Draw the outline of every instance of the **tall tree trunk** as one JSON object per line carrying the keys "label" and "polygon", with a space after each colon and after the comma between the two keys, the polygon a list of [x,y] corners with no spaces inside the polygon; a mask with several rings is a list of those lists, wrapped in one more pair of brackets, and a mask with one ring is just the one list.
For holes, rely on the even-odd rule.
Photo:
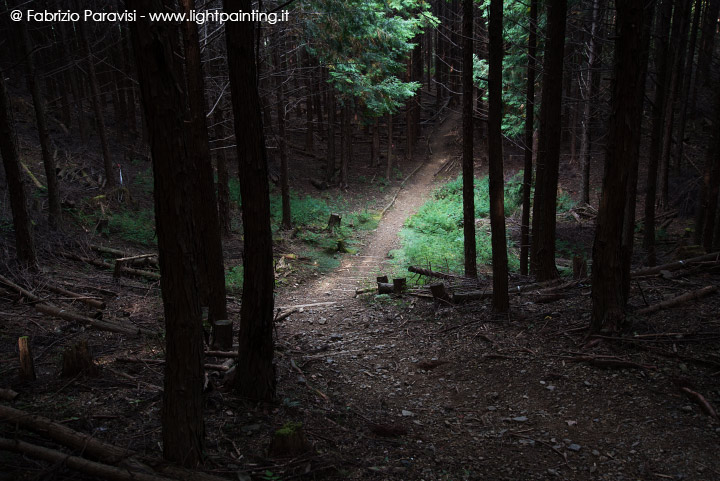
{"label": "tall tree trunk", "polygon": [[391,181],[392,170],[393,162],[392,164],[393,158],[392,154],[393,148],[393,115],[388,113],[387,118],[388,141],[387,148],[387,153],[386,176],[387,180]]}
{"label": "tall tree trunk", "polygon": [[335,134],[336,112],[336,108],[335,91],[332,85],[328,85],[328,126],[327,152],[326,167],[326,180],[329,184],[333,180],[335,173],[335,159],[336,155],[335,150]]}
{"label": "tall tree trunk", "polygon": [[115,187],[117,183],[115,177],[112,159],[109,148],[103,110],[101,103],[101,98],[95,66],[95,62],[90,47],[85,22],[77,22],[83,52],[87,61],[88,76],[91,90],[91,94],[97,130],[100,141],[106,180],[106,187],[109,189]]}
{"label": "tall tree trunk", "polygon": [[462,139],[463,151],[462,165],[463,183],[463,222],[464,244],[464,272],[466,277],[477,277],[477,265],[474,190],[473,113],[473,12],[473,0],[463,0],[462,41],[463,48],[462,53],[463,58],[462,71],[463,90],[462,107],[462,129],[463,135]]}
{"label": "tall tree trunk", "polygon": [[[502,83],[503,41],[502,27],[503,21],[503,0],[491,0],[490,7],[489,30],[490,57],[488,86],[489,92],[488,137],[489,165],[489,185],[493,276],[493,309],[497,312],[507,312],[509,308],[508,281],[508,265],[505,218],[502,133],[501,129],[502,119]],[[467,10],[472,8],[472,0],[465,0]]]}
{"label": "tall tree trunk", "polygon": [[672,35],[669,47],[668,63],[669,75],[663,115],[661,160],[660,165],[660,204],[663,208],[667,208],[669,204],[669,186],[670,154],[672,146],[672,131],[676,101],[680,79],[682,59],[687,40],[691,0],[677,0],[673,18]]}
{"label": "tall tree trunk", "polygon": [[379,117],[375,117],[372,127],[371,154],[371,159],[370,166],[375,167],[379,165],[380,147],[380,136]]}
{"label": "tall tree trunk", "polygon": [[[413,97],[410,98],[407,103],[406,122],[406,128],[407,132],[406,137],[406,158],[411,161],[414,157],[414,153],[419,132],[420,112],[422,88],[419,88]],[[421,34],[418,34],[413,40],[416,44],[411,53],[409,60],[409,81],[414,82],[422,82],[422,69]]]}
{"label": "tall tree trunk", "polygon": [[[150,21],[141,17],[131,24],[134,50],[145,115],[147,121],[153,162],[155,210],[166,334],[166,357],[162,408],[163,452],[165,459],[187,466],[195,466],[201,462],[204,442],[204,426],[202,405],[203,367],[203,347],[200,302],[197,290],[197,280],[195,239],[198,229],[192,204],[197,187],[194,168],[188,153],[193,149],[188,143],[192,137],[185,120],[184,80],[178,76],[177,60],[172,49],[170,39],[172,26],[167,23]],[[164,4],[158,0],[147,2],[127,0],[128,9],[137,9],[139,16],[153,11],[162,11]]]}
{"label": "tall tree trunk", "polygon": [[280,171],[282,218],[281,224],[284,230],[292,227],[288,173],[287,151],[285,125],[285,102],[284,83],[282,75],[284,65],[280,58],[279,47],[274,50],[274,62],[276,70],[275,75],[276,101],[276,110],[278,126],[278,141],[280,160]]}
{"label": "tall tree trunk", "polygon": [[[239,339],[239,353],[235,387],[238,394],[251,399],[270,400],[274,397],[276,382],[273,358],[274,351],[273,334],[274,277],[271,234],[267,157],[264,140],[256,73],[255,52],[253,48],[254,26],[253,22],[231,22],[225,24],[231,90],[235,122],[236,143],[238,152],[241,194],[243,201],[242,213],[245,239],[243,259],[244,278]],[[252,0],[223,1],[225,11],[239,8],[245,11],[251,11]]]}
{"label": "tall tree trunk", "polygon": [[533,142],[535,111],[535,90],[536,68],[538,0],[531,0],[530,6],[527,73],[526,94],[526,113],[524,129],[524,140],[525,144],[524,151],[523,194],[522,203],[523,207],[521,221],[521,238],[520,269],[522,275],[528,275],[528,261],[530,242],[530,215],[533,172]]}
{"label": "tall tree trunk", "polygon": [[595,69],[597,68],[598,50],[597,32],[600,20],[600,0],[592,0],[592,4],[590,32],[587,47],[587,70],[585,75],[580,84],[580,89],[583,102],[583,112],[581,124],[581,130],[580,157],[582,165],[582,175],[581,198],[585,204],[590,204],[590,176],[592,161],[592,145],[591,112],[593,99],[597,93],[593,87],[597,84],[594,80]]}
{"label": "tall tree trunk", "polygon": [[[191,166],[196,172],[196,194],[192,204],[196,211],[196,219],[199,235],[196,241],[198,256],[199,293],[202,305],[209,307],[209,318],[211,322],[227,319],[225,278],[223,254],[213,176],[206,116],[206,106],[204,82],[197,24],[191,21],[185,21],[182,26],[189,113],[189,123],[192,135],[190,156]],[[195,9],[195,0],[181,0],[182,10],[189,16],[191,10]]]}
{"label": "tall tree trunk", "polygon": [[[218,180],[217,184],[218,200],[218,216],[222,236],[229,236],[231,232],[231,209],[229,187],[229,175],[227,161],[227,154],[225,146],[217,145],[216,161]],[[213,117],[215,128],[214,128],[216,140],[220,140],[225,139],[227,132],[225,125],[225,115],[224,110],[220,104],[215,109]]]}
{"label": "tall tree trunk", "polygon": [[695,84],[692,105],[695,109],[698,90],[706,88],[711,85],[712,79],[710,72],[713,56],[715,37],[717,32],[718,20],[718,16],[720,12],[720,0],[707,0],[703,22],[699,48],[698,63],[698,69]]}
{"label": "tall tree trunk", "polygon": [[[718,196],[720,188],[720,136],[716,135],[711,138],[707,151],[706,164],[706,169],[710,174],[707,189],[707,206],[705,210],[705,219],[703,223],[702,244],[707,252],[711,252],[715,244],[714,240],[716,216],[718,209]],[[720,125],[720,91],[715,91],[715,101],[713,125]]]}
{"label": "tall tree trunk", "polygon": [[23,180],[12,117],[11,105],[5,85],[4,72],[0,69],[0,153],[3,161],[10,199],[16,243],[16,252],[19,263],[24,266],[33,269],[37,269],[37,260],[33,237],[31,220],[28,214],[27,205],[27,196]]}
{"label": "tall tree trunk", "polygon": [[690,45],[685,57],[684,78],[680,104],[681,108],[678,126],[678,139],[675,152],[675,156],[679,173],[682,168],[684,149],[684,143],[691,89],[693,83],[694,61],[698,35],[702,0],[696,0],[695,3],[690,39]]}
{"label": "tall tree trunk", "polygon": [[60,228],[62,218],[55,160],[50,150],[50,138],[47,125],[47,116],[44,102],[40,89],[35,63],[35,55],[26,22],[20,22],[21,35],[26,57],[26,74],[28,89],[31,93],[35,112],[39,141],[47,183],[49,208],[49,224],[52,229]]}
{"label": "tall tree trunk", "polygon": [[655,215],[658,171],[662,150],[662,130],[664,122],[663,118],[665,101],[667,89],[669,33],[672,10],[672,0],[664,0],[659,9],[659,18],[656,26],[654,50],[655,52],[657,76],[655,96],[652,111],[652,117],[653,121],[648,162],[644,218],[644,231],[643,246],[647,252],[647,265],[654,266],[656,262],[655,247]]}
{"label": "tall tree trunk", "polygon": [[617,213],[626,212],[627,191],[632,175],[632,164],[637,158],[641,137],[641,127],[649,42],[649,26],[652,16],[651,9],[645,10],[645,0],[626,0],[616,3],[617,15],[617,30],[611,116],[609,120],[602,194],[598,214],[593,250],[592,279],[592,306],[591,331],[617,331],[625,325],[624,312],[627,300],[623,285],[623,279],[629,276],[630,266],[622,251],[624,216]]}
{"label": "tall tree trunk", "polygon": [[303,49],[303,58],[306,72],[305,76],[306,96],[305,100],[306,108],[306,125],[305,148],[307,152],[312,153],[314,149],[314,141],[313,137],[314,133],[313,116],[313,85],[311,72],[312,70],[310,63],[310,57],[306,49]]}
{"label": "tall tree trunk", "polygon": [[559,276],[555,263],[556,204],[560,153],[562,89],[567,0],[548,0],[548,35],[544,57],[545,61],[540,120],[539,144],[538,148],[536,186],[533,209],[531,255],[531,272],[541,281],[555,278]]}

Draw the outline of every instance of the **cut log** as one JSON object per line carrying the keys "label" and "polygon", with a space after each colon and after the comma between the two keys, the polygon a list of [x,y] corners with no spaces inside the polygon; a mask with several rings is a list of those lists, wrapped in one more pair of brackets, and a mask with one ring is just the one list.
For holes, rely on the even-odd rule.
{"label": "cut log", "polygon": [[354,298],[355,297],[357,297],[359,295],[368,293],[373,292],[377,289],[373,288],[359,288],[355,290]]}
{"label": "cut log", "polygon": [[393,284],[394,292],[397,294],[401,294],[405,291],[407,287],[406,278],[394,278],[393,280]]}
{"label": "cut log", "polygon": [[423,268],[413,266],[409,266],[407,271],[414,273],[422,275],[429,277],[444,279],[456,279],[460,277],[455,275],[433,271]]}
{"label": "cut log", "polygon": [[389,281],[387,274],[382,276],[380,276],[376,277],[376,281],[379,283],[388,283]]}
{"label": "cut log", "polygon": [[29,381],[36,381],[36,375],[34,365],[34,360],[32,354],[28,336],[21,336],[18,340],[20,367],[20,377]]}
{"label": "cut log", "polygon": [[700,262],[711,261],[720,262],[720,251],[692,258],[678,261],[654,267],[638,270],[631,273],[632,277],[637,277],[655,275],[664,270],[671,271],[687,268],[692,264]]}
{"label": "cut log", "polygon": [[671,307],[715,293],[719,287],[710,285],[694,291],[688,292],[651,306],[638,310],[637,314],[643,315],[652,313]]}
{"label": "cut log", "polygon": [[31,292],[19,286],[3,276],[0,275],[0,283],[14,290],[24,297],[28,300],[34,302],[43,302],[40,298]]}
{"label": "cut log", "polygon": [[[121,466],[126,470],[151,472],[153,467],[157,472],[175,479],[186,481],[227,481],[222,478],[168,464],[158,459],[140,455],[132,451],[103,442],[85,433],[79,432],[44,417],[31,414],[0,404],[0,421],[41,433],[51,439],[69,448],[83,452],[83,456],[88,456],[104,463]],[[141,479],[139,478],[123,478],[127,479]]]}
{"label": "cut log", "polygon": [[91,245],[90,248],[95,251],[100,253],[109,254],[115,257],[123,258],[128,256],[126,252],[116,249],[98,245]]}
{"label": "cut log", "polygon": [[378,294],[390,294],[394,293],[394,285],[391,283],[384,283],[378,282]]}
{"label": "cut log", "polygon": [[433,298],[438,299],[449,302],[450,300],[449,296],[445,289],[444,283],[436,283],[430,285],[430,290]]}
{"label": "cut log", "polygon": [[452,302],[456,304],[460,304],[477,300],[481,300],[485,299],[492,298],[492,292],[478,291],[470,291],[468,292],[462,292],[454,293],[452,297]]}
{"label": "cut log", "polygon": [[94,377],[98,375],[98,369],[93,360],[91,352],[86,339],[81,341],[71,346],[64,351],[62,357],[63,361],[62,366],[61,377],[74,377],[78,375],[84,375]]}
{"label": "cut log", "polygon": [[233,322],[230,320],[218,320],[213,323],[213,329],[212,338],[213,336],[212,348],[216,350],[229,350],[232,348],[233,338]]}
{"label": "cut log", "polygon": [[7,401],[13,401],[18,395],[18,393],[10,389],[0,388],[0,400]]}

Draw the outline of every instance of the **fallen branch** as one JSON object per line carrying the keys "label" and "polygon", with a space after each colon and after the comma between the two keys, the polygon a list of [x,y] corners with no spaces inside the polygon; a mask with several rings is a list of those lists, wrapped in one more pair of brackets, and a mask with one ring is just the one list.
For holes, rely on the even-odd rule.
{"label": "fallen branch", "polygon": [[105,309],[106,303],[100,300],[70,291],[57,286],[54,286],[50,284],[47,284],[41,287],[43,287],[53,292],[72,298],[89,306],[93,307],[97,309]]}
{"label": "fallen branch", "polygon": [[[166,361],[163,359],[145,359],[137,358],[121,357],[116,358],[116,362],[129,363],[151,364],[160,365],[164,365]],[[212,370],[221,371],[225,372],[229,370],[229,367],[223,365],[211,364],[204,364],[204,368],[208,370]],[[233,356],[226,356],[229,357],[237,357],[237,353]]]}
{"label": "fallen branch", "polygon": [[671,271],[685,268],[690,266],[690,264],[707,261],[713,261],[720,262],[720,251],[692,258],[658,266],[639,270],[631,273],[632,277],[648,276],[657,274],[664,270]]}
{"label": "fallen branch", "polygon": [[680,389],[684,394],[694,402],[698,404],[705,413],[709,416],[715,419],[718,419],[718,415],[714,408],[710,404],[701,394],[690,389],[686,387],[681,387]]}
{"label": "fallen branch", "polygon": [[651,306],[638,310],[637,314],[643,315],[652,313],[671,307],[715,293],[719,289],[715,286],[710,285],[697,290],[688,292]]}
{"label": "fallen branch", "polygon": [[120,468],[88,460],[81,457],[70,455],[56,450],[17,440],[13,440],[5,438],[0,438],[0,449],[4,450],[17,452],[33,458],[56,464],[62,464],[72,469],[97,477],[114,481],[171,481],[171,478],[162,477],[143,473],[126,467]]}
{"label": "fallen branch", "polygon": [[444,279],[456,279],[460,277],[452,274],[438,272],[423,268],[413,266],[409,266],[407,271],[414,273],[422,275],[429,277]]}
{"label": "fallen branch", "polygon": [[[89,435],[72,429],[62,424],[56,423],[50,419],[6,406],[0,405],[0,421],[40,433],[57,442],[71,449],[80,451],[86,455],[103,463],[121,466],[124,471],[141,469],[146,473],[153,470],[177,480],[192,481],[226,481],[221,478],[169,464],[158,459],[142,455],[126,449],[104,442]],[[121,478],[137,480],[144,478],[134,477]],[[64,460],[68,455],[61,453]],[[168,479],[155,477],[147,479]]]}

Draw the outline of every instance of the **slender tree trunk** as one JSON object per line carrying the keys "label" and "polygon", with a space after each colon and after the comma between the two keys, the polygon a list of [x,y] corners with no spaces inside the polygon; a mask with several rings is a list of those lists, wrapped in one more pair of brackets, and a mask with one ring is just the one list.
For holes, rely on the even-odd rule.
{"label": "slender tree trunk", "polygon": [[333,180],[335,173],[335,159],[336,155],[335,150],[335,132],[336,112],[335,89],[330,85],[328,88],[328,131],[327,148],[326,171],[326,180],[329,184]]}
{"label": "slender tree trunk", "polygon": [[463,48],[462,53],[463,57],[462,72],[463,89],[462,108],[462,127],[463,135],[462,139],[463,151],[462,167],[463,179],[463,222],[464,244],[464,272],[466,277],[477,277],[477,264],[475,218],[474,191],[473,112],[473,25],[473,0],[463,0],[463,18],[462,22]]}
{"label": "slender tree trunk", "polygon": [[[714,240],[716,216],[718,209],[718,196],[720,188],[720,136],[716,135],[710,140],[710,144],[707,150],[706,165],[706,169],[710,171],[709,182],[707,189],[707,205],[705,217],[705,221],[703,222],[702,243],[707,252],[711,252],[715,243]],[[720,125],[720,91],[715,91],[715,103],[713,125]]]}
{"label": "slender tree trunk", "polygon": [[655,96],[652,112],[653,121],[648,162],[644,218],[644,233],[643,246],[647,252],[647,265],[654,266],[656,262],[655,247],[655,215],[658,171],[662,150],[662,133],[664,108],[667,89],[669,34],[670,22],[672,11],[672,0],[663,0],[659,12],[659,18],[656,27],[654,48],[655,52],[657,76]]}
{"label": "slender tree trunk", "polygon": [[307,152],[312,153],[314,149],[314,141],[313,137],[314,133],[313,118],[313,87],[310,62],[310,57],[307,51],[304,48],[303,53],[305,67],[308,73],[305,74],[306,98],[305,97],[306,111],[306,125],[305,148]]}
{"label": "slender tree trunk", "polygon": [[388,141],[387,148],[387,155],[386,176],[387,180],[391,182],[392,176],[391,178],[392,173],[393,159],[392,153],[393,149],[393,115],[388,113],[387,118]]}
{"label": "slender tree trunk", "polygon": [[0,154],[2,158],[6,176],[16,242],[16,252],[19,263],[25,267],[37,269],[37,260],[33,237],[31,220],[28,214],[27,205],[27,196],[23,180],[12,117],[11,106],[5,85],[4,72],[0,69]]}
{"label": "slender tree trunk", "polygon": [[698,59],[698,69],[695,84],[692,105],[695,109],[698,90],[706,88],[711,85],[712,79],[710,72],[713,56],[714,44],[718,23],[718,16],[720,12],[720,0],[707,0],[705,12],[703,20]]}
{"label": "slender tree trunk", "polygon": [[609,120],[603,187],[598,214],[593,251],[592,284],[592,315],[590,328],[594,333],[602,330],[617,331],[625,325],[624,312],[627,300],[622,282],[629,277],[630,266],[622,249],[625,216],[617,213],[626,211],[627,191],[632,175],[632,164],[637,158],[641,137],[640,129],[642,118],[649,39],[649,26],[652,16],[651,9],[645,9],[645,0],[627,0],[617,3],[617,30],[611,116]]}
{"label": "slender tree trunk", "polygon": [[[216,157],[217,170],[218,180],[217,184],[218,200],[218,214],[221,233],[224,236],[229,236],[231,232],[231,209],[229,187],[229,175],[227,161],[227,154],[224,146],[218,145]],[[215,134],[216,140],[225,139],[227,132],[225,125],[225,115],[224,110],[219,104],[215,110],[213,118],[215,125]]]}
{"label": "slender tree trunk", "polygon": [[555,263],[556,204],[560,153],[563,64],[564,53],[567,0],[548,0],[548,38],[546,42],[544,74],[540,118],[540,127],[537,166],[536,186],[533,209],[531,255],[531,272],[541,281],[555,278],[559,276]]}
{"label": "slender tree trunk", "polygon": [[530,5],[528,52],[527,79],[526,88],[526,113],[524,131],[524,140],[525,144],[524,153],[523,192],[521,227],[521,238],[520,269],[522,275],[528,275],[528,262],[530,242],[530,215],[533,172],[533,141],[535,113],[535,89],[537,42],[537,26],[538,0],[531,0]]}
{"label": "slender tree trunk", "polygon": [[[254,45],[254,24],[250,22],[230,22],[225,25],[231,90],[235,119],[235,128],[239,162],[240,184],[243,206],[242,212],[245,240],[243,259],[244,277],[239,340],[239,355],[234,388],[242,396],[258,400],[270,400],[274,398],[276,382],[273,358],[274,353],[273,332],[273,294],[274,278],[270,216],[267,157],[262,126],[257,82]],[[225,11],[241,9],[248,12],[253,8],[251,0],[223,1]]]}
{"label": "slender tree trunk", "polygon": [[684,149],[684,143],[691,89],[693,83],[694,61],[698,35],[702,0],[696,0],[695,2],[693,23],[691,28],[690,45],[685,59],[684,78],[680,104],[681,108],[678,126],[678,141],[676,146],[675,155],[678,171],[682,169]]}
{"label": "slender tree trunk", "polygon": [[[187,466],[197,466],[202,460],[204,432],[202,389],[203,383],[203,347],[200,302],[197,290],[197,280],[195,239],[198,229],[192,204],[197,187],[194,168],[189,155],[192,135],[185,121],[184,80],[178,76],[177,59],[172,49],[170,40],[172,25],[161,22],[152,22],[141,17],[131,25],[135,56],[150,140],[153,161],[156,228],[158,241],[162,293],[166,328],[166,357],[162,408],[163,452],[165,459]],[[138,15],[146,15],[152,11],[162,11],[165,5],[161,1],[147,2],[127,0],[127,8],[138,10]]]}
{"label": "slender tree trunk", "polygon": [[113,167],[113,163],[109,148],[103,110],[101,103],[101,97],[95,68],[95,64],[87,36],[85,22],[77,22],[82,48],[87,61],[87,66],[96,125],[100,141],[106,180],[106,187],[110,189],[116,186],[116,181]]}
{"label": "slender tree trunk", "polygon": [[380,147],[380,134],[379,119],[377,116],[374,120],[372,127],[371,155],[371,161],[370,163],[371,167],[375,167],[379,165]]}
{"label": "slender tree trunk", "polygon": [[[193,206],[196,210],[196,220],[198,224],[199,234],[196,244],[198,255],[199,292],[201,303],[209,308],[209,318],[211,322],[227,319],[225,278],[223,254],[213,176],[206,116],[206,106],[204,82],[197,24],[187,20],[182,25],[185,60],[185,72],[187,83],[190,128],[192,133],[192,149],[189,153],[192,168],[196,171],[196,187]],[[181,0],[182,8],[187,16],[195,8],[194,0]]]}
{"label": "slender tree trunk", "polygon": [[[406,157],[409,161],[413,159],[419,131],[421,97],[422,89],[420,88],[413,97],[410,98],[407,103],[406,122],[406,146]],[[418,34],[413,40],[416,44],[411,53],[409,63],[409,81],[414,82],[422,82],[422,69],[421,34]]]}
{"label": "slender tree trunk", "polygon": [[[489,95],[488,136],[489,166],[489,185],[493,276],[493,309],[498,312],[507,312],[509,308],[508,281],[508,266],[505,219],[502,135],[501,127],[502,121],[502,83],[503,41],[502,27],[503,21],[503,0],[491,0],[490,7],[489,30],[490,57],[488,86]],[[472,8],[472,0],[465,0],[467,10]]]}
{"label": "slender tree trunk", "polygon": [[49,224],[52,229],[60,228],[62,218],[55,160],[53,155],[50,151],[50,138],[47,125],[47,116],[44,102],[40,89],[35,63],[35,55],[26,22],[20,22],[21,35],[26,57],[26,74],[28,89],[31,93],[35,112],[39,141],[47,183],[49,208]]}
{"label": "slender tree trunk", "polygon": [[278,119],[278,140],[280,160],[280,174],[281,192],[282,214],[282,225],[283,229],[290,229],[292,226],[290,204],[290,199],[288,177],[288,168],[285,123],[285,105],[284,82],[282,77],[283,65],[280,58],[280,53],[275,49],[274,56],[276,71],[275,75],[276,99],[276,111]]}

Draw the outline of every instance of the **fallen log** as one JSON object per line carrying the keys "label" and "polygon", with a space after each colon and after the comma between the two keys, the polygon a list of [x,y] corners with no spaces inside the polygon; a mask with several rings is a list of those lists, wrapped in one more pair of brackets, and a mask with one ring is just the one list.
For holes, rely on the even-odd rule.
{"label": "fallen log", "polygon": [[64,289],[60,287],[49,284],[47,284],[41,287],[43,287],[53,292],[72,298],[76,299],[80,302],[92,307],[99,309],[106,309],[106,303],[100,300],[96,299]]}
{"label": "fallen log", "polygon": [[10,389],[8,389],[0,388],[0,400],[9,401],[13,401],[18,395],[18,393]]}
{"label": "fallen log", "polygon": [[433,271],[429,269],[422,268],[414,266],[409,266],[407,271],[414,273],[422,275],[429,277],[444,279],[457,279],[461,276],[439,272]]}
{"label": "fallen log", "polygon": [[375,288],[357,288],[355,291],[354,297],[356,297],[359,295],[368,293],[373,292],[377,289]]}
{"label": "fallen log", "polygon": [[649,314],[690,301],[715,293],[719,287],[710,285],[694,291],[691,291],[651,306],[638,310],[636,313],[642,315]]}
{"label": "fallen log", "polygon": [[70,455],[56,450],[17,440],[13,440],[5,438],[0,438],[0,449],[10,451],[17,452],[33,458],[56,464],[62,464],[74,470],[104,479],[115,481],[171,481],[171,478],[157,476],[144,473],[136,470],[132,470],[126,467],[120,468],[97,462],[91,461],[81,457]]}
{"label": "fallen log", "polygon": [[131,268],[121,265],[119,268],[114,265],[104,261],[80,256],[66,252],[61,252],[60,255],[64,256],[64,257],[86,263],[103,268],[113,270],[116,275],[122,274],[126,274],[144,277],[154,280],[160,280],[160,274],[155,272]]}
{"label": "fallen log", "polygon": [[391,283],[387,283],[377,282],[378,286],[377,288],[378,294],[393,294],[394,292],[394,285]]}
{"label": "fallen log", "polygon": [[631,273],[632,277],[648,276],[657,274],[664,270],[671,271],[685,268],[690,266],[690,264],[707,261],[713,261],[720,262],[720,251],[692,258],[678,261],[658,266],[638,270]]}
{"label": "fallen log", "polygon": [[470,291],[468,292],[460,292],[452,294],[452,302],[456,304],[460,304],[476,300],[481,300],[485,299],[492,298],[493,294],[492,292],[476,291]]}
{"label": "fallen log", "polygon": [[90,248],[95,251],[101,253],[109,254],[118,257],[122,258],[123,257],[127,257],[126,253],[120,250],[103,246],[97,245],[90,245]]}

